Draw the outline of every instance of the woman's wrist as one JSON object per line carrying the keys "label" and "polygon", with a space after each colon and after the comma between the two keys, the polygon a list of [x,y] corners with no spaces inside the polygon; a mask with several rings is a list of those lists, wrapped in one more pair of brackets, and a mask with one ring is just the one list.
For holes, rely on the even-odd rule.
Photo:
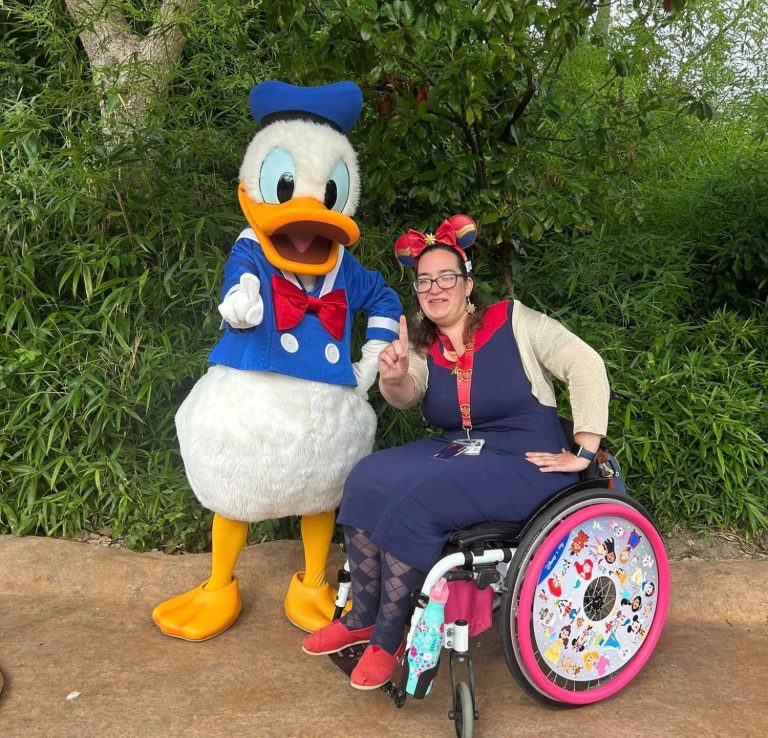
{"label": "woman's wrist", "polygon": [[596,458],[596,452],[591,451],[580,444],[574,443],[571,447],[570,451],[574,456],[585,459],[590,462]]}
{"label": "woman's wrist", "polygon": [[574,434],[573,438],[574,442],[571,452],[577,455],[576,452],[579,448],[583,449],[582,456],[587,459],[590,454],[596,454],[600,446],[602,436],[588,432],[582,431]]}
{"label": "woman's wrist", "polygon": [[387,402],[396,407],[401,407],[409,404],[413,399],[416,393],[416,387],[413,378],[407,373],[402,377],[394,380],[390,379],[379,378],[379,387],[382,395]]}

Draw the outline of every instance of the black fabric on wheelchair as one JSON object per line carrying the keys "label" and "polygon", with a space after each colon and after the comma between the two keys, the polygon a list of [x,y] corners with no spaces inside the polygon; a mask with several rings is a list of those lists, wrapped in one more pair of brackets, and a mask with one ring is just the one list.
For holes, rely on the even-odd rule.
{"label": "black fabric on wheelchair", "polygon": [[448,539],[448,543],[460,549],[467,549],[482,548],[487,544],[492,544],[510,545],[516,542],[520,533],[524,527],[524,523],[514,522],[484,522],[463,530],[453,532]]}
{"label": "black fabric on wheelchair", "polygon": [[574,431],[574,425],[572,420],[563,417],[559,417],[560,424],[563,431],[565,435],[567,443],[569,448],[574,444],[574,439],[573,435]]}

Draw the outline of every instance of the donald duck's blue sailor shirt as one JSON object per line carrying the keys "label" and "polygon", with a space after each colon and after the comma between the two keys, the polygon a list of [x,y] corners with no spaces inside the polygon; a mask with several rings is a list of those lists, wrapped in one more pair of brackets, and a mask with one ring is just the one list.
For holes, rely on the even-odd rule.
{"label": "donald duck's blue sailor shirt", "polygon": [[360,309],[369,315],[365,340],[378,339],[390,342],[398,337],[401,303],[395,292],[387,285],[380,273],[364,269],[352,255],[340,247],[336,266],[328,274],[319,276],[308,295],[319,298],[336,289],[345,290],[348,307],[342,340],[338,341],[327,331],[315,314],[307,312],[297,326],[285,331],[277,331],[271,292],[272,275],[277,275],[287,279],[300,289],[304,288],[294,274],[282,271],[268,262],[252,229],[248,228],[240,234],[224,266],[224,282],[221,292],[222,301],[244,273],[251,273],[259,277],[264,308],[262,323],[257,326],[243,330],[235,329],[225,323],[225,333],[212,350],[208,360],[213,364],[221,364],[244,370],[269,371],[305,379],[335,384],[355,386],[356,382],[350,357],[352,318]]}

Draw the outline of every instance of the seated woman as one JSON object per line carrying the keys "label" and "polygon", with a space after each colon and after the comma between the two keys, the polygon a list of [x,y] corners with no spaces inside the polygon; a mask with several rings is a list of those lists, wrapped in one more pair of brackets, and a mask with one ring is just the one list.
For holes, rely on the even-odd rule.
{"label": "seated woman", "polygon": [[[346,481],[338,520],[344,526],[352,584],[352,608],[345,616],[303,639],[303,651],[312,654],[334,653],[352,644],[370,642],[351,676],[352,687],[369,690],[383,685],[394,673],[413,591],[419,589],[428,571],[438,559],[450,533],[489,520],[525,521],[544,500],[578,479],[578,473],[589,465],[607,428],[609,389],[603,361],[594,350],[556,321],[517,302],[504,301],[484,308],[473,294],[474,284],[464,249],[474,241],[475,225],[467,216],[455,216],[442,224],[434,236],[411,231],[399,238],[395,248],[400,260],[416,268],[415,288],[420,308],[411,342],[402,316],[399,337],[379,355],[380,389],[392,406],[405,409],[420,402],[424,418],[443,433],[369,455],[358,463]],[[573,417],[575,446],[569,450],[558,419],[551,374],[568,383]],[[451,458],[440,450],[456,439],[480,441],[474,448]]]}

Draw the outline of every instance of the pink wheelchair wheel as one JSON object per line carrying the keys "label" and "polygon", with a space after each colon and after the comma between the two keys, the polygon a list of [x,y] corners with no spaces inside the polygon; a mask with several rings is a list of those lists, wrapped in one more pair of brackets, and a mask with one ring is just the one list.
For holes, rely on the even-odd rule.
{"label": "pink wheelchair wheel", "polygon": [[531,695],[548,703],[569,706],[589,704],[612,696],[632,680],[646,663],[661,636],[669,601],[669,565],[661,538],[642,507],[629,498],[599,489],[576,495],[542,514],[545,519],[524,538],[510,569],[505,619],[509,642],[505,642],[505,655],[511,671]]}

